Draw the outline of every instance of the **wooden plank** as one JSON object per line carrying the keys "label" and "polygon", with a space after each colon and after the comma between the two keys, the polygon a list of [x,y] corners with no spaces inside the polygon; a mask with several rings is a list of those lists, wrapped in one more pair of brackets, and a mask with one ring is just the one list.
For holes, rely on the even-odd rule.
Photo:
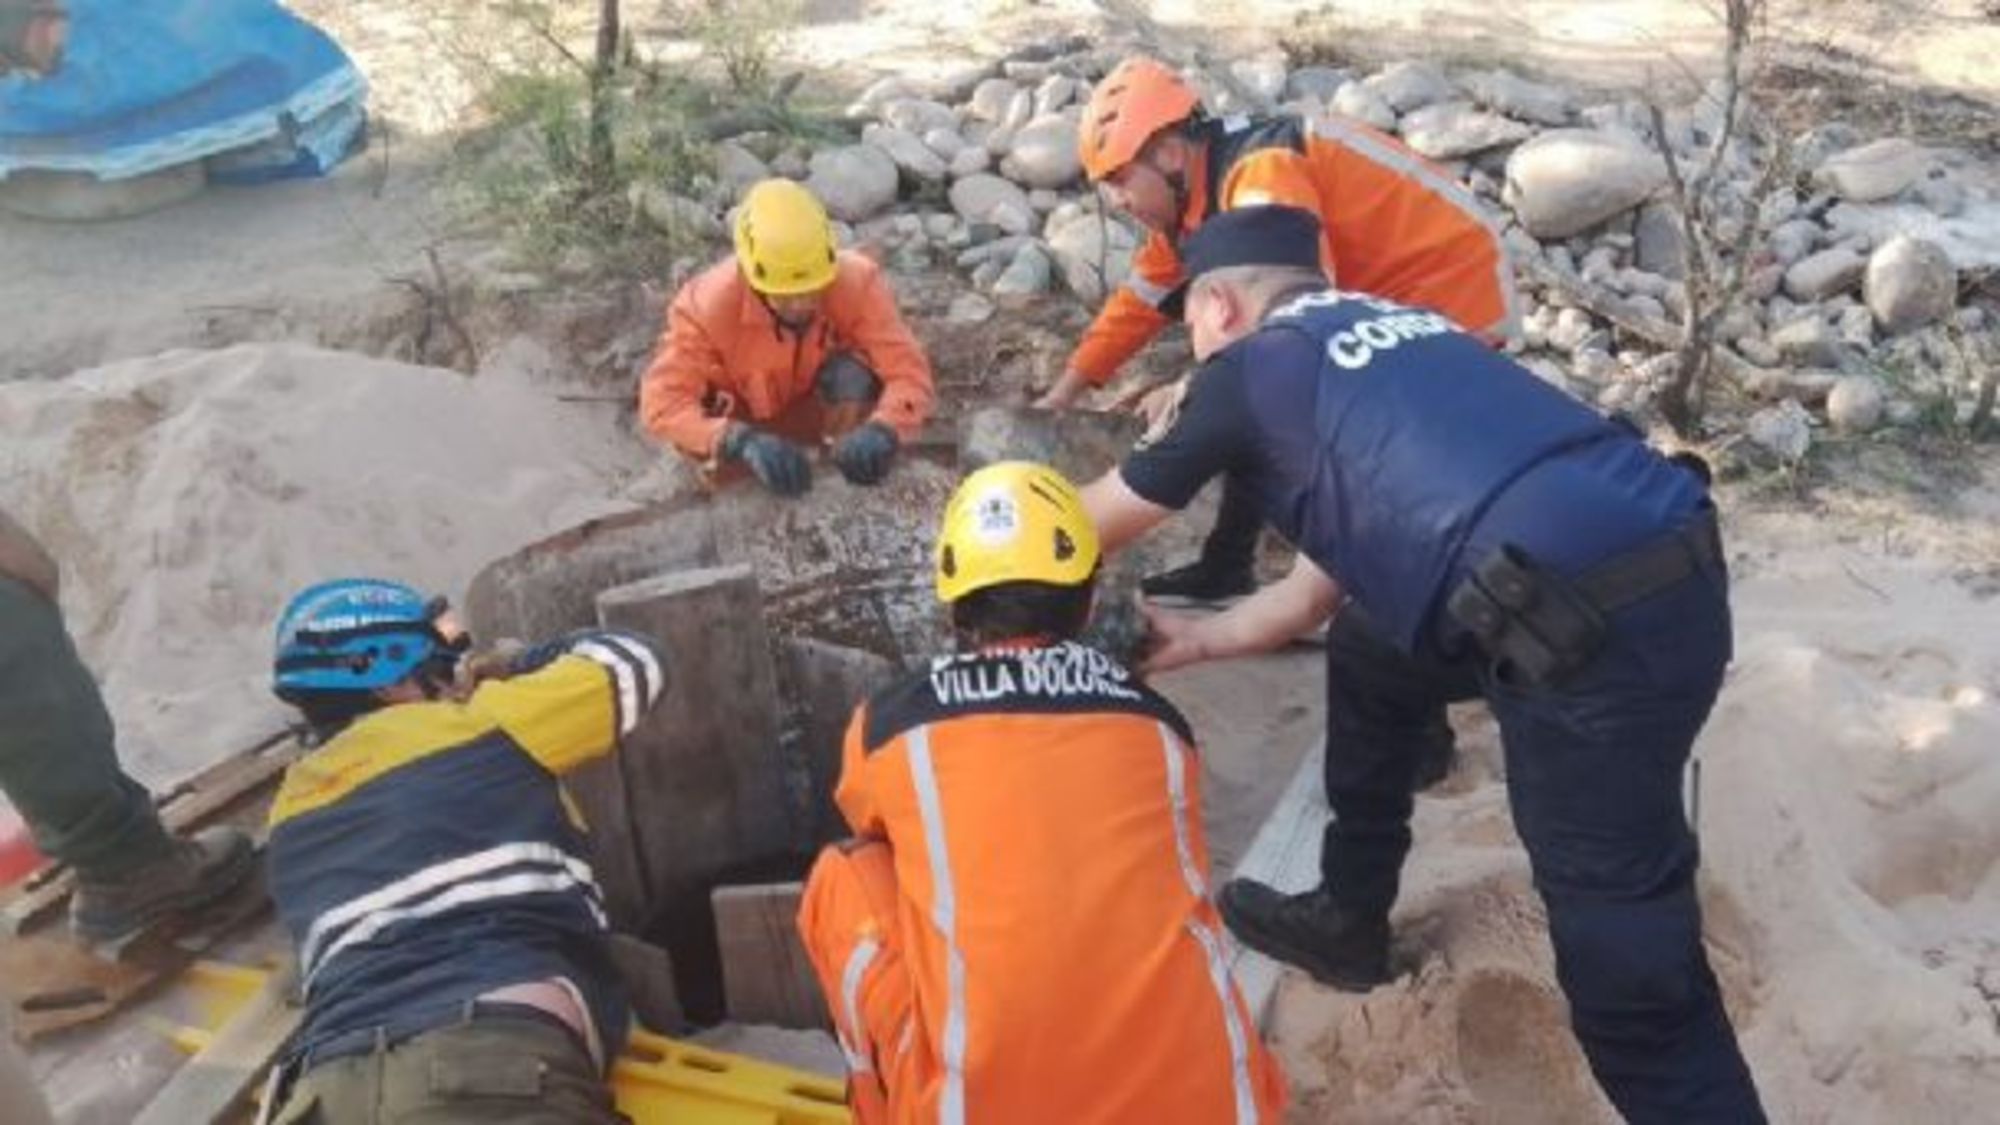
{"label": "wooden plank", "polygon": [[624,741],[614,759],[626,790],[624,807],[585,809],[595,825],[615,825],[632,837],[638,857],[638,934],[676,897],[711,888],[728,877],[775,862],[794,853],[780,726],[781,701],[757,583],[750,567],[741,565],[672,573],[602,592],[596,601],[604,625],[629,629],[656,640],[665,654],[668,688],[658,705]]}
{"label": "wooden plank", "polygon": [[245,1100],[302,1019],[303,1010],[290,1004],[294,973],[271,973],[255,996],[223,1026],[214,1039],[176,1073],[139,1115],[133,1125],[218,1125],[239,1120]]}
{"label": "wooden plank", "polygon": [[[245,799],[273,787],[285,768],[305,752],[293,729],[274,732],[248,748],[224,758],[173,787],[157,799],[162,822],[169,831],[177,834],[203,827]],[[29,878],[0,907],[0,933],[17,936],[47,920],[51,913],[66,902],[74,890],[74,874],[67,866],[52,863]]]}
{"label": "wooden plank", "polygon": [[[1254,879],[1289,894],[1311,890],[1320,880],[1320,854],[1324,828],[1331,815],[1325,801],[1323,777],[1326,748],[1323,736],[1319,744],[1305,755],[1269,818],[1265,822],[1234,873],[1235,877]],[[1238,945],[1232,937],[1229,941],[1231,966],[1250,1012],[1261,1029],[1266,1023],[1282,967],[1267,957]]]}
{"label": "wooden plank", "polygon": [[830,1026],[818,981],[798,935],[796,922],[803,884],[791,883],[717,888],[712,896],[729,1017],[736,1022],[766,1024],[793,1029],[818,1029]]}
{"label": "wooden plank", "polygon": [[850,832],[831,799],[838,778],[844,733],[857,704],[898,675],[896,663],[866,650],[805,638],[787,637],[779,645],[779,673],[791,711],[786,749],[789,761],[787,776],[795,812],[795,848],[804,855]]}
{"label": "wooden plank", "polygon": [[615,932],[609,936],[611,957],[626,984],[634,1015],[647,1030],[668,1035],[681,1033],[686,1023],[674,977],[673,961],[667,950],[657,945]]}

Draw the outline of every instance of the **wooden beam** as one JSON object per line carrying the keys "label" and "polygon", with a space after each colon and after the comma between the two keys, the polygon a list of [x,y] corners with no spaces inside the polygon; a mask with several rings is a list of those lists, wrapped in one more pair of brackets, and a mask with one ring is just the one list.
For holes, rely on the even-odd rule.
{"label": "wooden beam", "polygon": [[712,894],[729,1017],[734,1021],[800,1029],[818,1029],[830,1026],[819,983],[799,937],[796,922],[803,887],[799,883],[720,887]]}
{"label": "wooden beam", "polygon": [[796,853],[780,723],[782,707],[757,581],[749,565],[679,571],[601,592],[596,601],[604,625],[629,629],[656,640],[666,657],[668,691],[613,757],[625,790],[622,807],[585,809],[600,835],[623,836],[637,857],[634,912],[640,932],[675,897],[714,886],[727,877]]}

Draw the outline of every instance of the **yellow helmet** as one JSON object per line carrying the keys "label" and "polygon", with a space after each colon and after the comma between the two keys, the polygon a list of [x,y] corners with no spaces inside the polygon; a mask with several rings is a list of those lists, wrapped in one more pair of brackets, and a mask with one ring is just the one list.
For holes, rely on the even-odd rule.
{"label": "yellow helmet", "polygon": [[787,179],[769,179],[756,184],[745,197],[737,213],[733,235],[737,262],[747,282],[758,292],[774,296],[787,296],[814,292],[832,283],[836,274],[836,241],[825,207],[806,187]]}
{"label": "yellow helmet", "polygon": [[946,506],[934,557],[936,590],[947,605],[973,592],[1004,583],[1030,581],[1073,587],[1092,577],[1100,557],[1099,537],[1074,485],[1054,469],[1040,463],[1017,461],[993,464],[970,475],[959,486]]}

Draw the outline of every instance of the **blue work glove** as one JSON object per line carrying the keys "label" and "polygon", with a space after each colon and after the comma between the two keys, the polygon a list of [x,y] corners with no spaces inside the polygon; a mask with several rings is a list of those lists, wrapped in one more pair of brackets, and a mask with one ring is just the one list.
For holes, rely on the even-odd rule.
{"label": "blue work glove", "polygon": [[765,486],[778,495],[792,497],[801,495],[809,489],[811,482],[811,466],[806,454],[796,445],[777,435],[740,423],[732,423],[724,432],[717,450],[726,459],[742,460]]}
{"label": "blue work glove", "polygon": [[832,451],[832,459],[845,478],[856,485],[874,485],[885,477],[900,443],[895,432],[888,424],[878,421],[869,421],[851,430],[837,441]]}

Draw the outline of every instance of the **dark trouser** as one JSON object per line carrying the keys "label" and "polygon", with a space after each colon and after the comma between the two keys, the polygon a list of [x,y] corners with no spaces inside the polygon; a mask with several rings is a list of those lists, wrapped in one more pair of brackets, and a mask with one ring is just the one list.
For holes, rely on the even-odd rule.
{"label": "dark trouser", "polygon": [[22,583],[0,576],[0,786],[32,830],[38,848],[46,855],[94,875],[116,876],[164,855],[169,842],[147,791],[121,771],[115,752],[113,725],[97,687],[76,652],[56,607]]}
{"label": "dark trouser", "polygon": [[296,1078],[271,1121],[276,1125],[615,1125],[619,1120],[607,1085],[576,1036],[556,1025],[538,1019],[471,1017],[465,1022],[420,1034],[397,1044],[312,1065]]}
{"label": "dark trouser", "polygon": [[1410,782],[1425,739],[1435,737],[1443,702],[1483,694],[1501,728],[1511,809],[1547,910],[1559,981],[1570,1004],[1572,1026],[1597,1079],[1621,1114],[1634,1123],[1757,1122],[1764,1117],[1701,944],[1701,917],[1694,886],[1698,849],[1681,807],[1683,766],[1714,702],[1731,649],[1731,624],[1723,575],[1699,572],[1669,589],[1613,614],[1605,651],[1559,689],[1531,689],[1503,683],[1472,661],[1462,666],[1405,658],[1355,622],[1329,639],[1327,784],[1336,823],[1327,830],[1321,867],[1338,902],[1358,908],[1384,908],[1395,898],[1400,867],[1409,847]]}
{"label": "dark trouser", "polygon": [[1236,474],[1224,474],[1215,522],[1202,547],[1201,560],[1210,569],[1251,571],[1254,567],[1264,517],[1247,487]]}
{"label": "dark trouser", "polygon": [[1454,736],[1446,718],[1446,705],[1478,697],[1479,688],[1473,665],[1419,660],[1407,655],[1379,634],[1358,605],[1349,604],[1336,615],[1328,634],[1326,793],[1334,815],[1325,829],[1321,855],[1322,877],[1344,906],[1386,913],[1397,897],[1401,868],[1411,846],[1410,820],[1421,763],[1450,755]]}
{"label": "dark trouser", "polygon": [[[708,417],[727,417],[744,421],[801,445],[809,452],[828,443],[867,420],[877,407],[883,386],[879,376],[851,353],[838,352],[827,355],[814,375],[813,393],[802,395],[770,419],[746,419],[738,402],[712,388],[703,405]],[[749,477],[750,469],[739,462],[718,462],[703,467],[703,481],[713,487]]]}

